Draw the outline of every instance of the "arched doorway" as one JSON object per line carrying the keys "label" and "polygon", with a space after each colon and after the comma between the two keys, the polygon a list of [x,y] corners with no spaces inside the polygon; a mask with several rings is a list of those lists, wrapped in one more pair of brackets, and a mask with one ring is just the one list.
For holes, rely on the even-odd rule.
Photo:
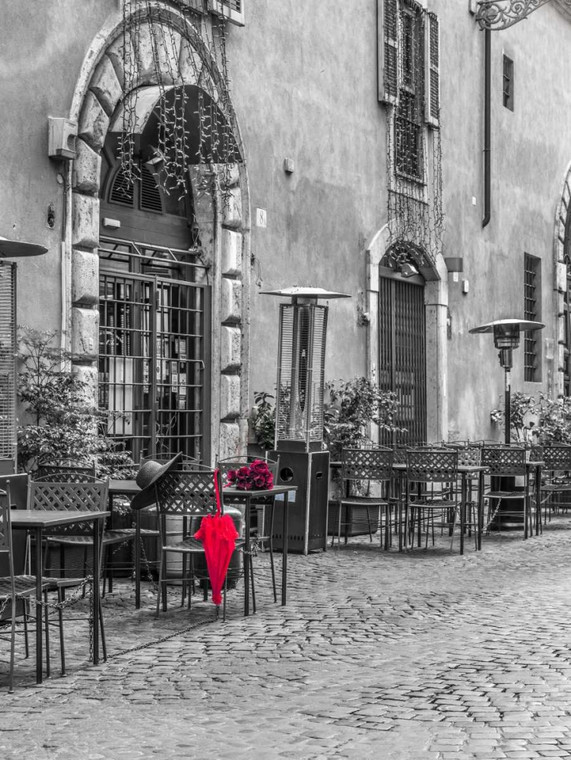
{"label": "arched doorway", "polygon": [[[249,402],[247,308],[249,293],[249,211],[247,179],[238,129],[223,71],[211,46],[210,32],[203,34],[192,22],[190,13],[160,1],[117,14],[94,42],[85,59],[69,116],[78,123],[77,155],[70,178],[68,249],[70,276],[68,323],[76,371],[111,415],[110,431],[136,455],[181,450],[208,461],[242,452],[246,445]],[[173,156],[183,157],[183,171],[172,176]],[[165,113],[176,113],[169,132],[165,127]],[[161,173],[160,161],[170,169]]]}

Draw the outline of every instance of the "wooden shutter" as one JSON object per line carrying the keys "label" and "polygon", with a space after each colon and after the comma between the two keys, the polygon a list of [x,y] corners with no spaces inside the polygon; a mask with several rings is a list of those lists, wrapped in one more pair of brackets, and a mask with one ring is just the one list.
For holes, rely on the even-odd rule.
{"label": "wooden shutter", "polygon": [[216,15],[222,16],[232,23],[241,26],[245,26],[245,19],[244,6],[245,0],[209,0],[209,10]]}
{"label": "wooden shutter", "polygon": [[399,0],[377,0],[378,32],[378,98],[380,102],[396,104],[398,96],[398,20]]}
{"label": "wooden shutter", "polygon": [[426,19],[425,30],[426,37],[425,44],[425,121],[430,127],[439,128],[440,99],[439,70],[439,23],[438,18],[434,13],[429,12]]}
{"label": "wooden shutter", "polygon": [[10,262],[1,262],[0,267],[0,460],[12,460],[15,464],[16,454],[16,395],[15,372],[16,332],[16,265]]}

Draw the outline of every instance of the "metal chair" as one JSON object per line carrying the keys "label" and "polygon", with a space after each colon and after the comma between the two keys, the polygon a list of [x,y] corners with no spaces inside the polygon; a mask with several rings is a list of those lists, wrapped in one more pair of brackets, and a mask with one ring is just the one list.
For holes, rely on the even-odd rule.
{"label": "metal chair", "polygon": [[[182,587],[187,586],[190,608],[192,595],[196,581],[202,582],[206,598],[207,584],[209,580],[205,560],[200,568],[195,561],[199,557],[204,558],[204,549],[201,541],[193,537],[198,529],[202,518],[216,513],[215,473],[212,469],[202,468],[195,470],[168,470],[155,485],[159,532],[159,572],[156,617],[160,613],[162,601],[162,611],[167,612],[167,599],[166,586],[169,580],[167,576],[167,557],[170,552],[190,559],[189,565],[183,569],[181,580]],[[223,509],[222,477],[217,472],[219,491]],[[236,540],[236,549],[243,548],[243,539]],[[226,609],[226,583],[224,589],[224,620]],[[173,531],[172,517],[177,519],[177,530]]]}
{"label": "metal chair", "polygon": [[[87,549],[93,547],[93,537],[92,528],[87,524],[77,525],[45,532],[45,581],[49,590],[57,592],[57,605],[53,605],[58,613],[60,631],[64,631],[62,611],[74,601],[85,596],[85,590],[92,583],[101,582],[101,578],[92,578],[87,560]],[[108,483],[83,474],[81,482],[76,481],[76,474],[71,474],[69,480],[55,480],[56,475],[30,481],[29,488],[29,509],[75,511],[106,511],[108,502]],[[102,529],[100,536],[100,567],[102,576],[106,546],[117,542],[119,538]],[[65,549],[77,549],[82,550],[83,559],[80,567],[66,563]],[[103,660],[106,660],[106,646],[101,603],[95,615],[98,619],[100,628]],[[60,547],[60,567],[51,566],[51,548]],[[65,650],[62,634],[60,651],[62,676],[65,672]],[[74,600],[66,599],[66,591],[73,588],[78,589],[77,595]],[[60,478],[65,477],[65,473],[57,473]]]}
{"label": "metal chair", "polygon": [[541,508],[539,513],[543,520],[550,520],[553,513],[571,508],[571,446],[566,444],[548,444],[531,448],[531,458],[541,462],[540,497]]}
{"label": "metal chair", "polygon": [[521,446],[500,445],[496,446],[483,446],[481,462],[486,469],[489,480],[489,486],[484,494],[484,498],[488,505],[486,524],[486,531],[496,527],[500,532],[503,526],[523,524],[524,539],[533,534],[533,528],[531,508],[531,492],[530,469],[527,460],[527,453],[525,448]]}
{"label": "metal chair", "polygon": [[[389,497],[389,489],[392,478],[392,470],[394,458],[394,450],[387,448],[346,448],[342,449],[340,474],[342,495],[330,503],[331,523],[337,522],[337,540],[340,547],[342,533],[347,544],[350,532],[357,530],[356,525],[364,525],[371,541],[376,530],[381,527],[381,541],[387,549],[390,545],[392,521],[391,516],[392,501]],[[334,546],[335,534],[332,535],[332,546]],[[371,489],[377,491],[373,495]]]}
{"label": "metal chair", "polygon": [[[19,616],[23,617],[24,628],[26,657],[29,657],[28,636],[28,613],[27,604],[36,596],[36,577],[31,575],[14,574],[14,562],[11,524],[10,520],[11,504],[9,480],[4,484],[6,496],[0,507],[0,555],[6,555],[8,566],[8,574],[0,577],[0,626],[9,625],[10,629],[10,655],[9,678],[9,693],[13,692],[14,671],[15,663],[16,621]],[[36,625],[42,625],[42,620],[36,620]],[[0,637],[7,635],[0,632]],[[17,612],[20,605],[21,613]]]}
{"label": "metal chair", "polygon": [[405,540],[411,539],[411,546],[414,542],[414,536],[416,531],[418,546],[421,546],[423,526],[425,530],[425,549],[431,534],[433,546],[435,542],[435,527],[447,528],[452,543],[456,521],[461,518],[458,494],[458,451],[440,448],[428,449],[410,449],[407,453],[405,498],[405,518],[404,522]]}

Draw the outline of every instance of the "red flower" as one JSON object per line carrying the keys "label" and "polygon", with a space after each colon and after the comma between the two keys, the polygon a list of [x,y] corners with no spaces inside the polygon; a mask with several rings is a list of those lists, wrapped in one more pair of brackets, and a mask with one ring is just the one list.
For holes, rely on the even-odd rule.
{"label": "red flower", "polygon": [[235,470],[229,470],[226,477],[228,485],[233,485],[240,490],[260,490],[271,489],[273,486],[273,475],[267,464],[264,460],[254,460],[249,466],[245,465]]}

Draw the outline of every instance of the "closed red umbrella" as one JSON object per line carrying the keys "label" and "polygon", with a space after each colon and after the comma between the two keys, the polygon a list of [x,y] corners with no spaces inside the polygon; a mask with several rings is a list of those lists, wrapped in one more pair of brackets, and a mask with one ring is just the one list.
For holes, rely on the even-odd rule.
{"label": "closed red umbrella", "polygon": [[199,529],[193,536],[202,542],[205,554],[206,562],[212,590],[212,600],[215,605],[220,605],[222,600],[221,593],[230,560],[235,547],[235,542],[239,535],[237,531],[231,516],[222,514],[219,487],[219,469],[214,472],[214,480],[217,506],[216,513],[203,517]]}

